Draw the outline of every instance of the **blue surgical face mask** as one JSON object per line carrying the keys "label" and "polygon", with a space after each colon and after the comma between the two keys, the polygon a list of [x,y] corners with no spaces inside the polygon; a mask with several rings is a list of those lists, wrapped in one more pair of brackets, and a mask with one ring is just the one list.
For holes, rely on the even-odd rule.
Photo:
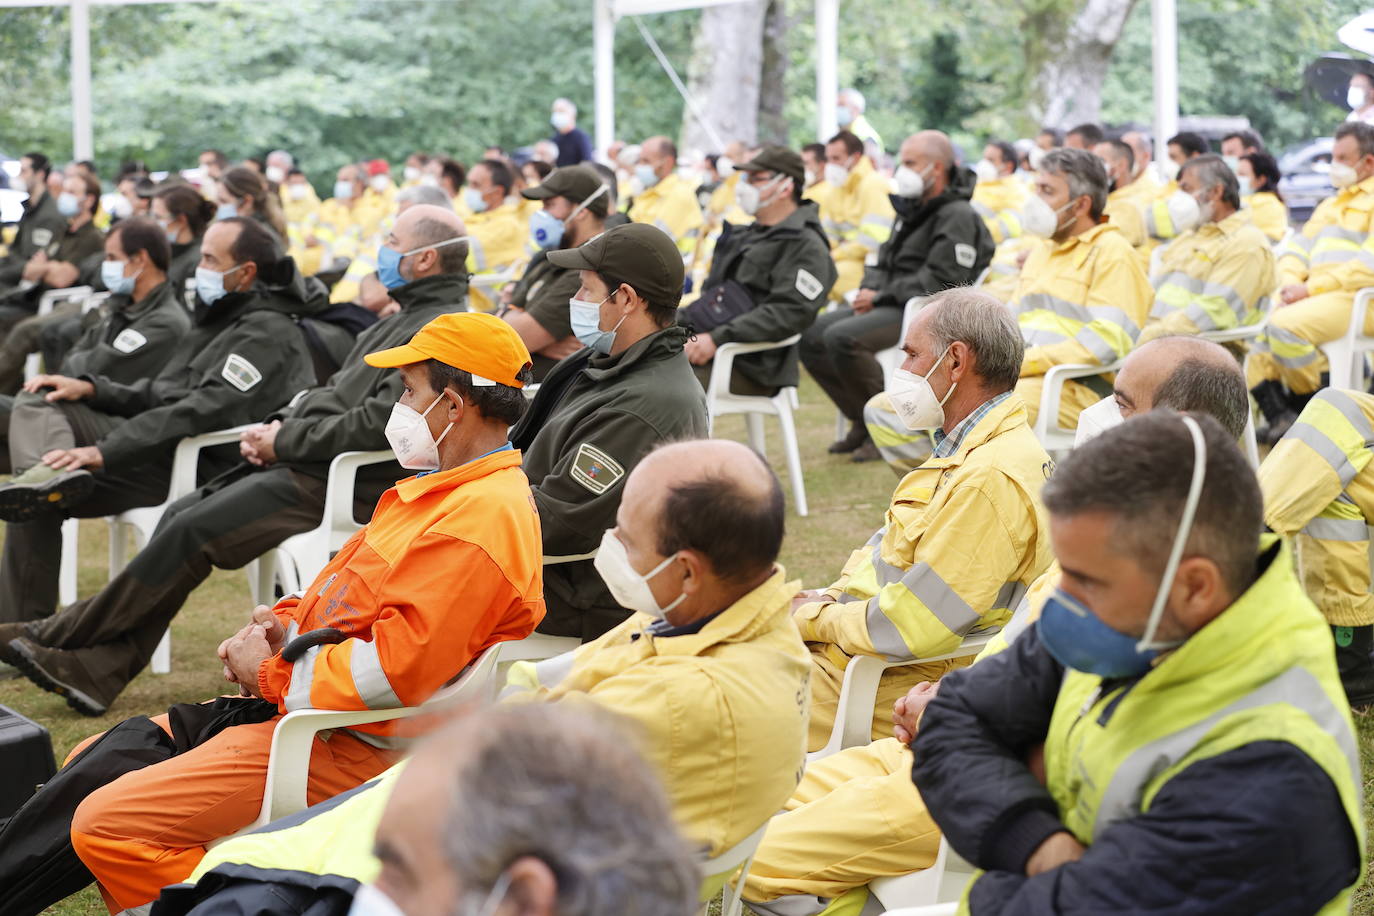
{"label": "blue surgical face mask", "polygon": [[127,296],[133,293],[136,280],[141,271],[130,277],[123,275],[127,262],[106,260],[101,263],[101,280],[107,290],[114,294]]}
{"label": "blue surgical face mask", "polygon": [[850,126],[855,119],[853,112],[846,106],[837,106],[836,116],[837,124],[840,128],[846,128]]}
{"label": "blue surgical face mask", "polygon": [[1205,480],[1206,446],[1199,426],[1192,417],[1181,416],[1193,438],[1194,464],[1189,493],[1144,633],[1139,639],[1120,632],[1104,623],[1088,608],[1061,589],[1056,589],[1045,604],[1037,624],[1038,635],[1051,654],[1067,667],[1105,678],[1124,678],[1140,676],[1149,670],[1161,651],[1176,648],[1183,640],[1161,642],[1156,639],[1160,623],[1192,525]]}
{"label": "blue surgical face mask", "polygon": [[469,210],[475,213],[480,213],[487,210],[487,205],[481,193],[474,188],[468,187],[464,189],[464,201]]}
{"label": "blue surgical face mask", "polygon": [[163,220],[159,219],[155,221],[163,229],[169,244],[176,244],[180,234],[179,230],[170,230],[171,220]]}
{"label": "blue surgical face mask", "polygon": [[609,295],[598,303],[574,298],[569,301],[570,309],[570,323],[574,334],[583,345],[603,355],[609,355],[612,350],[616,333],[625,316],[609,331],[600,329],[600,306],[613,297]]}
{"label": "blue surgical face mask", "polygon": [[236,206],[231,203],[219,204],[214,217],[216,221],[235,218],[239,215]]}
{"label": "blue surgical face mask", "polygon": [[385,245],[379,248],[377,259],[377,272],[379,281],[388,289],[395,289],[410,282],[400,273],[400,264],[404,258],[427,250],[440,248],[466,241],[468,236],[460,236],[434,244],[422,246],[405,252],[400,252]]}
{"label": "blue surgical face mask", "polygon": [[208,306],[222,298],[227,294],[224,284],[224,277],[240,269],[244,265],[239,265],[224,272],[219,272],[206,268],[198,267],[195,273],[195,283],[197,296],[201,303]]}
{"label": "blue surgical face mask", "polygon": [[642,186],[646,189],[650,188],[657,184],[660,180],[652,166],[645,164],[640,164],[635,167],[635,175]]}
{"label": "blue surgical face mask", "polygon": [[352,182],[346,181],[337,181],[334,187],[334,197],[339,200],[350,200],[354,195],[354,186]]}
{"label": "blue surgical face mask", "polygon": [[63,191],[56,201],[56,205],[59,212],[63,217],[70,219],[76,216],[80,210],[80,201],[76,195]]}
{"label": "blue surgical face mask", "polygon": [[544,209],[535,212],[530,221],[531,240],[534,245],[545,250],[555,249],[561,246],[567,225],[593,202],[609,191],[609,185],[604,184],[575,207],[566,218],[560,220]]}

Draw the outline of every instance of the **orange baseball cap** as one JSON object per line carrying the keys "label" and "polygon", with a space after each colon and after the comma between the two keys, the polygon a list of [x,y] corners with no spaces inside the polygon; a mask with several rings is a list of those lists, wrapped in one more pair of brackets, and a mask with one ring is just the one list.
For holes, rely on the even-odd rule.
{"label": "orange baseball cap", "polygon": [[533,363],[528,349],[512,326],[493,315],[477,312],[459,312],[439,316],[424,326],[404,345],[366,354],[363,358],[368,365],[383,368],[395,368],[432,359],[472,374],[475,385],[501,384],[522,389],[524,384],[516,375]]}

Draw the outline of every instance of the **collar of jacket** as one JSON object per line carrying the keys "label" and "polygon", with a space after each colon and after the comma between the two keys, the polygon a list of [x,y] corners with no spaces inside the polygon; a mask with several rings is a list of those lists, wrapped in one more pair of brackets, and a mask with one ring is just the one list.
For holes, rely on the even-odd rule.
{"label": "collar of jacket", "polygon": [[843,186],[843,192],[848,193],[856,193],[860,184],[870,175],[877,173],[866,155],[861,154],[860,159],[850,171]]}
{"label": "collar of jacket", "polygon": [[45,186],[37,195],[26,198],[22,205],[26,216],[30,211],[39,209],[43,207],[45,203],[55,204],[50,193]]}
{"label": "collar of jacket", "polygon": [[1205,223],[1197,229],[1198,234],[1229,236],[1251,223],[1249,215],[1239,208],[1231,215],[1220,221]]}
{"label": "collar of jacket", "polygon": [[1076,266],[1081,267],[1091,254],[1093,247],[1100,238],[1109,233],[1120,233],[1120,228],[1108,222],[1102,222],[1084,232],[1058,243],[1054,251],[1055,254],[1073,252],[1076,246],[1081,246],[1076,253]]}
{"label": "collar of jacket", "polygon": [[454,274],[441,274],[417,279],[389,291],[390,297],[399,304],[402,310],[431,303],[441,303],[465,306],[468,289],[468,281],[466,275]]}
{"label": "collar of jacket", "polygon": [[591,357],[583,370],[588,378],[594,381],[604,381],[615,378],[629,371],[638,364],[670,358],[683,350],[685,344],[691,333],[677,324],[648,335],[618,354],[608,356],[596,355]]}
{"label": "collar of jacket", "polygon": [[166,280],[154,287],[142,301],[135,303],[130,296],[112,296],[110,300],[111,311],[116,311],[129,320],[135,319],[158,308],[173,295],[170,281]]}
{"label": "collar of jacket", "polygon": [[497,207],[488,209],[479,213],[474,213],[464,219],[469,228],[475,224],[479,224],[501,218],[518,217],[518,203],[508,198]]}
{"label": "collar of jacket", "polygon": [[646,198],[652,200],[677,192],[681,185],[685,190],[685,182],[675,169],[661,179],[651,187],[645,189],[638,197],[642,199]]}
{"label": "collar of jacket", "polygon": [[814,228],[825,238],[823,228],[820,223],[818,207],[814,202],[803,200],[794,212],[778,223],[771,225],[766,225],[756,222],[741,225],[731,224],[737,234],[747,232],[757,238],[774,237],[793,237],[802,235],[808,227]]}
{"label": "collar of jacket", "polygon": [[407,478],[398,482],[395,487],[401,502],[410,503],[437,490],[450,490],[508,467],[519,467],[522,460],[521,451],[514,449],[502,449],[446,471],[439,471]]}
{"label": "collar of jacket", "polygon": [[800,581],[787,581],[784,568],[778,563],[773,573],[765,582],[713,617],[697,632],[680,636],[654,637],[647,632],[647,624],[653,621],[645,616],[645,628],[640,630],[642,639],[649,639],[655,654],[662,656],[674,655],[691,656],[699,655],[712,646],[727,643],[746,642],[784,623],[791,612],[791,599],[800,589]]}
{"label": "collar of jacket", "polygon": [[1358,196],[1369,195],[1374,194],[1374,174],[1365,179],[1343,189],[1339,193],[1337,199],[1339,203],[1343,205]]}
{"label": "collar of jacket", "polygon": [[1190,637],[1177,649],[1165,655],[1143,678],[1154,689],[1184,682],[1202,680],[1227,667],[1251,665],[1264,653],[1263,644],[1294,627],[1321,623],[1318,612],[1307,597],[1297,578],[1289,549],[1277,535],[1267,534],[1261,537],[1257,566],[1260,573],[1250,587],[1219,615]]}
{"label": "collar of jacket", "polygon": [[947,468],[961,465],[971,451],[1018,426],[1028,426],[1026,409],[1019,395],[1014,394],[995,406],[966,433],[958,449],[951,455],[945,458],[930,458],[922,464],[921,468]]}

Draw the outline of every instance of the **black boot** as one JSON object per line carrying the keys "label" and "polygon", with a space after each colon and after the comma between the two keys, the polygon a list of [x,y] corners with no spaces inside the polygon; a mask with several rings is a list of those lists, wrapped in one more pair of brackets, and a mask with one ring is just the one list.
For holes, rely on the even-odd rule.
{"label": "black boot", "polygon": [[1265,380],[1250,390],[1267,424],[1263,429],[1257,432],[1257,440],[1260,444],[1275,445],[1297,420],[1298,413],[1295,409],[1289,395],[1277,380]]}
{"label": "black boot", "polygon": [[1338,670],[1351,707],[1367,706],[1374,702],[1374,658],[1370,657],[1374,649],[1374,626],[1367,625],[1358,627],[1332,626]]}
{"label": "black boot", "polygon": [[850,431],[845,437],[834,442],[828,447],[828,452],[832,454],[845,454],[852,453],[870,439],[866,427],[862,421],[852,422]]}

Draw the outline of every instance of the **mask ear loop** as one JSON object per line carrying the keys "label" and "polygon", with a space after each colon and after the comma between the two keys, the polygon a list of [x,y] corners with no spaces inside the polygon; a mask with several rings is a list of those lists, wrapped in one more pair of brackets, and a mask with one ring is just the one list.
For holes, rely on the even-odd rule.
{"label": "mask ear loop", "polygon": [[1191,417],[1185,415],[1180,418],[1188,428],[1193,441],[1194,451],[1194,463],[1188,496],[1182,516],[1151,612],[1147,627],[1136,647],[1138,651],[1173,647],[1155,645],[1154,639],[1185,545],[1190,534],[1205,479],[1207,453],[1205,440],[1198,423]]}

